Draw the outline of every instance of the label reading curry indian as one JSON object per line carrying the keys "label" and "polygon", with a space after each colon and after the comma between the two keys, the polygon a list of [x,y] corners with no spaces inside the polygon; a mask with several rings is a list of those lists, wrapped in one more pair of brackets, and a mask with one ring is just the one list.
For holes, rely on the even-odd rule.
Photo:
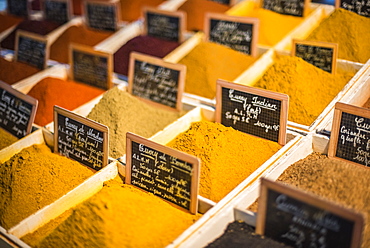
{"label": "label reading curry indian", "polygon": [[118,0],[112,1],[103,1],[89,0],[84,2],[85,13],[85,17],[87,25],[91,28],[98,30],[105,31],[112,31],[110,32],[117,31],[120,17],[120,3]]}
{"label": "label reading curry indian", "polygon": [[255,18],[245,17],[237,17],[220,14],[212,13],[207,13],[205,17],[205,35],[207,40],[213,42],[227,46],[237,51],[253,56],[257,56],[257,47],[259,24],[259,19]]}
{"label": "label reading curry indian", "polygon": [[112,55],[110,54],[93,50],[93,48],[81,45],[71,44],[70,47],[70,78],[75,81],[77,81],[105,90],[107,90],[112,87],[112,75],[113,71],[112,60]]}
{"label": "label reading curry indian", "polygon": [[228,127],[232,127],[237,130],[259,137],[277,142],[282,145],[285,145],[286,141],[286,134],[288,111],[288,95],[233,83],[219,80],[217,81],[216,96],[216,121]]}
{"label": "label reading curry indian", "polygon": [[125,179],[127,184],[131,184],[153,194],[186,210],[193,214],[197,213],[198,201],[199,176],[200,162],[198,158],[159,144],[128,132],[127,135],[126,170]]}
{"label": "label reading curry indian", "polygon": [[170,63],[158,58],[137,53],[132,53],[130,57],[130,64],[128,80],[129,84],[128,91],[132,94],[146,100],[180,111],[182,108],[182,95],[184,90],[186,71],[186,66],[184,65]]}
{"label": "label reading curry indian", "polygon": [[338,102],[335,106],[333,123],[330,140],[328,153],[329,157],[337,158],[365,166],[370,167],[370,109],[368,109]]}
{"label": "label reading curry indian", "polygon": [[72,8],[71,1],[69,0],[44,0],[43,2],[44,14],[46,20],[52,21],[61,24],[67,23],[71,18],[72,16]]}
{"label": "label reading curry indian", "polygon": [[362,232],[364,221],[363,216],[350,210],[331,202],[323,200],[312,194],[309,194],[287,185],[261,178],[261,193],[259,201],[257,221],[256,224],[256,233],[273,239],[293,247],[343,247],[356,248],[360,247]]}
{"label": "label reading curry indian", "polygon": [[6,83],[0,81],[0,127],[4,129],[10,133],[18,138],[22,138],[31,132],[33,122],[35,117],[38,101],[30,96],[24,94],[16,90]]}
{"label": "label reading curry indian", "polygon": [[70,158],[94,169],[99,170],[108,164],[108,127],[64,109],[54,105],[54,152]]}
{"label": "label reading curry indian", "polygon": [[309,8],[309,0],[263,0],[262,7],[265,9],[270,10],[276,12],[280,14],[289,15],[300,17],[302,17],[306,16],[307,9]]}

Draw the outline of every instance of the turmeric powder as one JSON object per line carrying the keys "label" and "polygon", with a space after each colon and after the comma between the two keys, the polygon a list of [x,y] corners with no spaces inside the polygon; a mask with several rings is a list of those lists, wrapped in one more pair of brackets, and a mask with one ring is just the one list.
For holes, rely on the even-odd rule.
{"label": "turmeric powder", "polygon": [[106,182],[101,190],[89,199],[75,207],[72,214],[49,235],[37,245],[34,247],[57,247],[61,246],[68,247],[139,247],[145,247],[162,248],[169,244],[198,219],[200,215],[193,215],[171,205],[153,194],[140,190],[131,185],[123,184],[122,179],[116,178]]}
{"label": "turmeric powder", "polygon": [[201,42],[189,53],[185,57],[179,61],[179,64],[183,64],[187,66],[187,71],[185,87],[185,92],[193,94],[211,99],[215,97],[216,93],[216,83],[217,79],[222,79],[231,81],[235,79],[250,66],[255,62],[257,58],[244,54],[222,45],[210,42]]}
{"label": "turmeric powder", "polygon": [[290,56],[277,56],[275,62],[264,74],[260,80],[253,85],[253,86],[287,94],[289,97],[289,113],[288,117],[291,121],[309,126],[313,122],[353,76],[356,73],[340,70],[338,70],[336,75],[331,74],[320,69],[306,62],[301,58]]}
{"label": "turmeric powder", "polygon": [[321,22],[319,26],[306,38],[307,40],[322,41],[336,43],[338,43],[338,58],[356,62],[365,63],[370,57],[370,18],[365,17],[344,9],[340,8],[334,11],[331,15]]}
{"label": "turmeric powder", "polygon": [[19,139],[14,136],[12,135],[8,132],[1,128],[0,129],[0,150],[14,143]]}
{"label": "turmeric powder", "polygon": [[236,130],[231,127],[226,127],[219,123],[215,123],[206,121],[192,123],[190,128],[185,132],[180,134],[167,145],[171,147],[198,157],[201,161],[200,187],[199,194],[213,201],[218,202],[238,185],[282,147],[277,143],[250,135]]}
{"label": "turmeric powder", "polygon": [[16,154],[9,160],[0,165],[0,225],[6,229],[11,227],[43,207],[53,202],[75,187],[94,173],[90,169],[68,158],[52,153],[50,149],[44,144],[39,145],[33,145],[24,149],[20,152]]}

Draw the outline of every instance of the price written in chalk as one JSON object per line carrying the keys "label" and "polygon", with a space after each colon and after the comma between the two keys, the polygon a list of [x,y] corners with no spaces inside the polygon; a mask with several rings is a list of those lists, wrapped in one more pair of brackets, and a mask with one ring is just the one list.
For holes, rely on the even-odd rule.
{"label": "price written in chalk", "polygon": [[136,53],[132,53],[130,57],[129,80],[129,86],[128,91],[132,94],[143,99],[174,109],[181,110],[182,106],[182,102],[181,101],[185,83],[186,70],[186,66],[179,64],[170,63],[154,57]]}
{"label": "price written in chalk", "polygon": [[9,85],[1,81],[0,82],[0,127],[4,129],[17,138],[21,138],[25,136],[30,133],[32,128],[32,124],[34,120],[37,108],[38,102],[37,100],[14,89]]}
{"label": "price written in chalk", "polygon": [[106,2],[102,1],[89,0],[84,2],[85,12],[85,18],[88,26],[94,29],[104,31],[112,31],[110,32],[117,31],[120,17],[120,3],[117,1],[110,1]]}
{"label": "price written in chalk", "polygon": [[351,162],[369,167],[370,167],[370,110],[363,108],[343,103],[337,103],[335,106],[334,118],[328,153],[329,157],[339,158]]}
{"label": "price written in chalk", "polygon": [[94,169],[99,170],[108,164],[108,127],[88,119],[57,106],[54,106],[54,152],[70,158]]}
{"label": "price written in chalk", "polygon": [[301,58],[307,62],[327,72],[335,74],[336,70],[336,66],[338,54],[338,44],[333,43],[310,41],[305,41],[293,40],[292,56],[296,56]]}
{"label": "price written in chalk", "polygon": [[131,133],[127,133],[126,183],[136,186],[178,206],[194,214],[197,212],[197,200],[199,180],[199,159],[189,155],[153,142]]}
{"label": "price written in chalk", "polygon": [[31,8],[30,3],[28,0],[7,0],[7,12],[12,15],[23,17],[28,17],[28,15],[30,11]]}
{"label": "price written in chalk", "polygon": [[370,17],[370,0],[336,0],[335,3],[335,7],[338,8],[342,8],[353,12],[365,17]]}
{"label": "price written in chalk", "polygon": [[184,37],[186,18],[186,13],[181,11],[176,11],[174,12],[161,10],[153,8],[145,7],[143,10],[145,19],[144,28],[145,28],[144,32],[146,35],[158,38],[165,40],[176,42],[184,42]]}
{"label": "price written in chalk", "polygon": [[207,13],[205,19],[206,19],[205,32],[206,37],[209,41],[224,45],[229,47],[235,50],[249,55],[256,56],[257,54],[257,46],[259,23],[259,19],[255,18],[241,17],[236,17],[225,15],[213,13]]}
{"label": "price written in chalk", "polygon": [[293,247],[345,247],[356,248],[360,247],[360,243],[364,221],[363,216],[343,207],[322,199],[312,194],[309,194],[287,185],[262,178],[261,183],[261,193],[259,203],[256,227],[256,233],[273,239]]}
{"label": "price written in chalk", "polygon": [[309,5],[309,1],[307,0],[263,0],[263,4],[262,5],[264,9],[270,10],[276,12],[280,14],[289,15],[300,17],[304,17],[306,14],[306,9],[307,9]]}
{"label": "price written in chalk", "polygon": [[216,121],[221,123],[224,125],[249,134],[259,137],[277,142],[283,146],[286,142],[286,133],[288,106],[288,95],[279,93],[237,84],[220,80],[217,81],[216,96]]}
{"label": "price written in chalk", "polygon": [[67,23],[71,18],[72,14],[72,9],[70,0],[44,0],[43,2],[45,19],[51,21],[61,24]]}

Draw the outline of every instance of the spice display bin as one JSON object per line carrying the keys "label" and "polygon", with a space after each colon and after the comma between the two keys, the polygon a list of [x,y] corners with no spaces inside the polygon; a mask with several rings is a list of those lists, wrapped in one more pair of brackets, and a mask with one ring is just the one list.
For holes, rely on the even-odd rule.
{"label": "spice display bin", "polygon": [[[330,113],[332,113],[334,104],[338,101],[345,95],[348,90],[354,86],[357,81],[361,80],[365,77],[368,64],[363,64],[346,61],[338,61],[337,66],[338,69],[341,69],[347,72],[351,72],[356,73],[351,79],[342,89],[330,103],[321,113],[316,119],[310,126],[305,125],[291,121],[288,121],[288,128],[296,131],[311,132],[315,130],[320,126],[323,125],[323,120],[328,120],[324,118]],[[274,63],[277,55],[285,55],[273,49],[271,49],[264,54],[263,54],[261,58],[241,75],[237,78],[234,82],[245,85],[252,86],[261,79],[264,74]]]}

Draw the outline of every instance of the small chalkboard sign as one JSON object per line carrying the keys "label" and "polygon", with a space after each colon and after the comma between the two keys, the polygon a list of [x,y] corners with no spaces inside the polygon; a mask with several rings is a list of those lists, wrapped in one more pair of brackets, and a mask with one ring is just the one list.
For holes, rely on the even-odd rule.
{"label": "small chalkboard sign", "polygon": [[135,134],[127,132],[126,137],[126,166],[125,183],[133,185],[141,189],[154,194],[194,214],[197,214],[198,200],[199,177],[200,169],[200,160],[193,156],[143,138]]}
{"label": "small chalkboard sign", "polygon": [[8,13],[12,15],[23,17],[25,17],[27,18],[30,12],[31,8],[31,4],[29,0],[7,0],[7,13]]}
{"label": "small chalkboard sign", "polygon": [[108,127],[99,123],[57,106],[54,106],[54,152],[72,159],[92,168],[98,171],[108,164]]}
{"label": "small chalkboard sign", "polygon": [[259,137],[277,142],[281,145],[286,145],[286,133],[288,114],[288,103],[289,99],[288,95],[280,93],[238,84],[221,80],[217,80],[216,93],[216,122],[222,123],[224,126],[231,127],[242,132],[250,134]]}
{"label": "small chalkboard sign", "polygon": [[37,108],[38,101],[32,97],[24,94],[16,90],[6,83],[0,81],[0,127],[2,128],[14,136],[18,138],[22,138],[31,132],[32,126],[35,116]]}
{"label": "small chalkboard sign", "polygon": [[87,26],[93,29],[104,31],[108,31],[113,32],[117,30],[119,25],[121,15],[120,12],[120,4],[119,0],[106,1],[92,0],[85,0],[84,3],[84,15],[86,22]]}
{"label": "small chalkboard sign", "polygon": [[237,0],[207,0],[210,1],[226,5],[232,6],[236,4],[237,2]]}
{"label": "small chalkboard sign", "polygon": [[187,16],[185,12],[181,11],[168,11],[147,7],[143,7],[144,25],[144,34],[148,36],[159,38],[165,40],[177,42],[183,42],[185,38],[184,37],[186,21]]}
{"label": "small chalkboard sign", "polygon": [[338,44],[336,43],[321,42],[315,41],[307,41],[297,40],[293,39],[292,56],[296,56],[301,58],[307,62],[327,72],[334,74],[336,73],[336,66],[338,55]]}
{"label": "small chalkboard sign", "polygon": [[43,8],[44,12],[44,19],[46,20],[55,22],[61,24],[67,23],[71,18],[72,16],[72,7],[71,0],[44,0],[42,3]]}
{"label": "small chalkboard sign", "polygon": [[182,97],[185,85],[186,69],[185,65],[166,62],[163,60],[155,57],[133,52],[130,56],[130,62],[128,78],[128,92],[146,101],[148,101],[152,104],[158,104],[163,107],[168,107],[172,110],[176,110],[181,111],[182,107]]}
{"label": "small chalkboard sign", "polygon": [[342,8],[353,12],[365,17],[370,17],[370,0],[335,0],[335,8]]}
{"label": "small chalkboard sign", "polygon": [[335,104],[334,116],[329,145],[328,154],[330,158],[335,158],[343,160],[359,165],[370,167],[370,109],[355,106],[339,102]]}
{"label": "small chalkboard sign", "polygon": [[280,14],[289,15],[300,17],[305,17],[307,14],[309,7],[310,0],[263,0],[262,3],[262,8],[273,11]]}
{"label": "small chalkboard sign", "polygon": [[205,18],[205,39],[209,41],[224,45],[229,47],[237,51],[253,56],[257,56],[257,48],[259,25],[259,18],[229,16],[224,14],[212,13],[206,13]]}
{"label": "small chalkboard sign", "polygon": [[259,202],[256,229],[256,233],[284,243],[293,247],[340,247],[359,248],[361,245],[361,240],[364,220],[362,215],[353,211],[313,195],[284,184],[261,178],[261,193]]}
{"label": "small chalkboard sign", "polygon": [[72,80],[81,82],[105,90],[112,88],[113,58],[112,54],[94,50],[92,47],[82,45],[72,44],[70,46],[70,77]]}
{"label": "small chalkboard sign", "polygon": [[47,68],[47,61],[49,57],[49,52],[50,46],[47,37],[28,32],[19,29],[16,33],[15,51],[14,60],[20,62],[28,64],[41,70]]}

